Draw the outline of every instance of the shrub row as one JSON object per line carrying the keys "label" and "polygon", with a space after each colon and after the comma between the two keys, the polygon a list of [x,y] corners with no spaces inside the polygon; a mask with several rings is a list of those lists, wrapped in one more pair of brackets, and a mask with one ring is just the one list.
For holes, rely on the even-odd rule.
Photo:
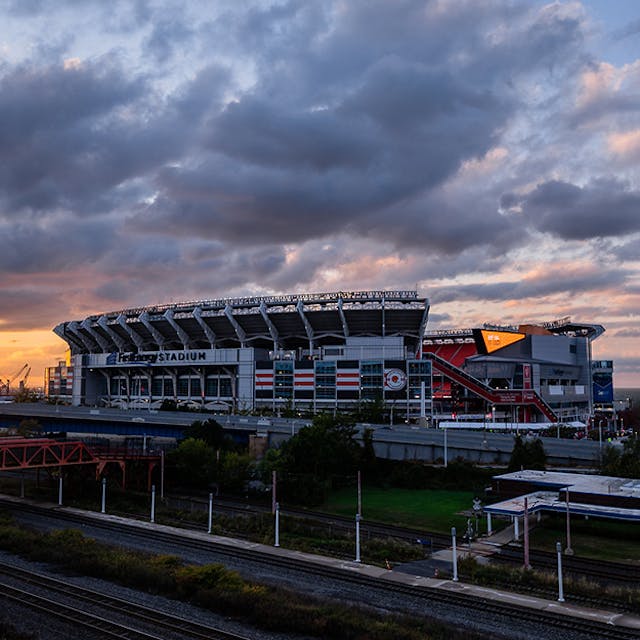
{"label": "shrub row", "polygon": [[99,543],[76,530],[65,530],[46,533],[39,533],[19,527],[5,518],[0,524],[0,547],[32,560],[55,563],[75,572],[108,580],[130,587],[192,602],[204,608],[237,618],[261,628],[284,633],[297,633],[338,640],[388,640],[402,638],[408,640],[481,640],[487,637],[477,633],[458,630],[435,621],[390,614],[386,615],[363,608],[298,594],[292,591],[245,580],[237,573],[218,565],[195,566],[183,564],[176,556],[142,554]]}
{"label": "shrub row", "polygon": [[[481,564],[474,558],[466,557],[459,560],[459,570],[465,581],[488,586],[501,586],[508,585],[508,588],[517,591],[517,587],[538,588],[553,591],[557,589],[557,575],[552,572],[529,569]],[[577,579],[566,575],[563,580],[565,592],[584,597],[613,599],[620,603],[625,605],[632,611],[640,613],[640,590],[636,588],[619,587],[612,585],[605,585],[581,577]]]}

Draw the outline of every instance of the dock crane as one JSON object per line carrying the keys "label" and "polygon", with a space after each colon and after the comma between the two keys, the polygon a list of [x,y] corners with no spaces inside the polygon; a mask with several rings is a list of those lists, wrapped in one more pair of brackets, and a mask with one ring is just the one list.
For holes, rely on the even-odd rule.
{"label": "dock crane", "polygon": [[25,371],[27,372],[21,381],[23,385],[26,381],[31,369],[28,364],[25,364],[21,369],[5,382],[0,382],[0,395],[9,395],[11,387],[15,380],[22,376]]}
{"label": "dock crane", "polygon": [[30,374],[31,372],[31,367],[29,366],[25,373],[23,377],[19,382],[19,391],[23,392],[25,388]]}

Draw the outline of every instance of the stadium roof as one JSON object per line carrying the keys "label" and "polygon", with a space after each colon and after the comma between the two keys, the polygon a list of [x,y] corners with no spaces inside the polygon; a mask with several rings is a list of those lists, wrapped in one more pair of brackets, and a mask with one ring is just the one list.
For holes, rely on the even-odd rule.
{"label": "stadium roof", "polygon": [[429,302],[414,291],[366,291],[216,299],[134,308],[88,316],[83,320],[63,322],[54,328],[54,332],[69,344],[73,354],[89,353],[132,352],[183,349],[254,347],[286,350],[342,344],[347,337],[402,336],[417,346],[424,335],[429,311]]}

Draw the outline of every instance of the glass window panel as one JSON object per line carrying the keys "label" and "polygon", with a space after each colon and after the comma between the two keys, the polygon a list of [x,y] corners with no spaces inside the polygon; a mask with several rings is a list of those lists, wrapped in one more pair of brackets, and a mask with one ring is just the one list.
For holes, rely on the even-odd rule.
{"label": "glass window panel", "polygon": [[177,393],[178,396],[188,396],[189,390],[189,378],[186,376],[181,376],[178,378]]}
{"label": "glass window panel", "polygon": [[220,397],[228,398],[232,397],[231,379],[227,377],[221,377],[220,380]]}

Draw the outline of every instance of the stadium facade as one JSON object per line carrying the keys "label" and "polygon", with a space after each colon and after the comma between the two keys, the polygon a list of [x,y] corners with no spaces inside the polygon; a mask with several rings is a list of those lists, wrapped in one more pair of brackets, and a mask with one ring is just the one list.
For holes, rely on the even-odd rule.
{"label": "stadium facade", "polygon": [[[427,333],[429,302],[415,291],[364,291],[208,300],[123,310],[61,323],[53,331],[69,345],[70,354],[65,395],[73,404],[159,409],[165,401],[217,411],[266,410],[334,411],[352,409],[363,402],[380,401],[393,417],[436,419],[479,415],[506,420],[529,421],[585,420],[592,412],[591,342],[605,330],[601,326],[576,324],[566,320],[538,326],[498,327]],[[50,379],[58,380],[62,373],[50,372]]]}

